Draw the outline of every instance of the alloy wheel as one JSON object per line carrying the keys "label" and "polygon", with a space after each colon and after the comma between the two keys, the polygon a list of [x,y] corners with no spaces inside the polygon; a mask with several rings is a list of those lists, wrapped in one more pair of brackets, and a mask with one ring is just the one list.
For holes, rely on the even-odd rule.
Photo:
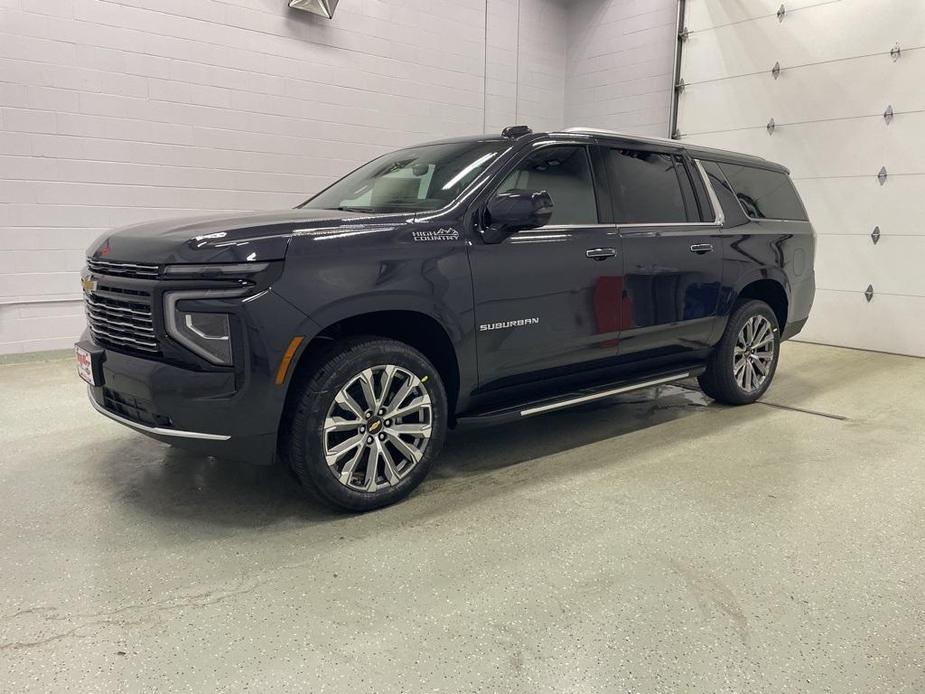
{"label": "alloy wheel", "polygon": [[371,492],[396,485],[407,476],[422,458],[431,436],[433,416],[431,400],[422,379],[405,368],[392,364],[369,367],[352,377],[337,394],[325,418],[323,435],[325,460],[330,470],[343,485],[353,490]]}
{"label": "alloy wheel", "polygon": [[755,392],[763,386],[771,373],[776,347],[774,329],[770,321],[763,315],[753,315],[747,320],[738,334],[733,357],[733,371],[735,379],[740,388],[747,392]]}

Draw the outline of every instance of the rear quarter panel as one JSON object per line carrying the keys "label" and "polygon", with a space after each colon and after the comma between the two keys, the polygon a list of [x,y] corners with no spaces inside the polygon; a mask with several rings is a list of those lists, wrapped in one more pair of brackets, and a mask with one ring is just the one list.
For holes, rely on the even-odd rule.
{"label": "rear quarter panel", "polygon": [[[811,307],[814,294],[814,266],[815,240],[812,225],[806,221],[752,220],[737,227],[726,229],[723,234],[723,294],[720,300],[719,315],[727,318],[737,298],[743,289],[753,282],[764,279],[777,280],[784,288],[788,297],[788,326],[805,321]],[[724,319],[714,337],[718,340],[726,324]]]}

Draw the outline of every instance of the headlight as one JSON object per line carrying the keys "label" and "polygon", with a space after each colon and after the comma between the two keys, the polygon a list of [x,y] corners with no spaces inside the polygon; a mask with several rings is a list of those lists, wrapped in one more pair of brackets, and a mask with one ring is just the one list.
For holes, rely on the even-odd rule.
{"label": "headlight", "polygon": [[212,363],[229,366],[233,364],[233,351],[230,320],[228,313],[216,313],[185,311],[178,308],[177,304],[180,300],[229,298],[242,295],[246,290],[232,289],[230,290],[198,290],[169,292],[165,294],[165,321],[168,334],[189,349]]}

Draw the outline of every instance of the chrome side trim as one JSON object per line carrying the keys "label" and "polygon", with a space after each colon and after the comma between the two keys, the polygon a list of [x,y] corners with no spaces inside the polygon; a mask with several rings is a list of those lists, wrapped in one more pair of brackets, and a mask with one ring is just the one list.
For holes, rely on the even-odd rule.
{"label": "chrome side trim", "polygon": [[134,422],[128,419],[115,414],[102,407],[94,398],[90,387],[88,387],[88,397],[95,410],[107,417],[122,424],[143,432],[163,436],[208,440],[224,441],[232,438],[228,435],[222,435],[187,431],[158,427],[152,427]]}
{"label": "chrome side trim", "polygon": [[682,222],[642,223],[628,223],[617,225],[620,230],[637,228],[660,227],[708,227],[712,228],[718,226],[722,226],[716,220],[709,222]]}
{"label": "chrome side trim", "polygon": [[725,219],[723,211],[711,182],[700,160],[694,159],[695,164],[699,172],[715,214],[714,223],[721,227],[725,225]]}
{"label": "chrome side trim", "polygon": [[673,375],[616,388],[549,404],[526,409],[519,412],[522,417],[563,408],[603,398],[644,388],[680,380],[691,376],[690,372],[684,372]]}

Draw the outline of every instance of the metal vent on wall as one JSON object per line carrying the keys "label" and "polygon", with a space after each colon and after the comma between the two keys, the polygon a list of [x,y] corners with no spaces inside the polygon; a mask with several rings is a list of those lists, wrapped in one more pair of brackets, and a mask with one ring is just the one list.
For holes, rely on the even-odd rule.
{"label": "metal vent on wall", "polygon": [[332,18],[339,0],[289,0],[289,7],[302,10],[322,16],[329,19]]}

